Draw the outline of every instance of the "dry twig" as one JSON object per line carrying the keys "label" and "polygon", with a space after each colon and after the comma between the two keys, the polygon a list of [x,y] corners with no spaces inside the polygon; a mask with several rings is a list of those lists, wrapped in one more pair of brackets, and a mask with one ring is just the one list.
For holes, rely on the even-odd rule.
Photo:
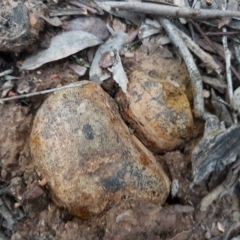
{"label": "dry twig", "polygon": [[192,230],[186,230],[188,231],[183,231],[175,235],[174,237],[169,240],[172,240],[179,239],[179,236],[181,240],[182,238],[181,239],[182,235],[185,239],[189,237],[192,232]]}
{"label": "dry twig", "polygon": [[62,9],[52,10],[49,14],[50,17],[67,16],[70,15],[87,15],[87,9],[83,9],[80,8],[76,9]]}
{"label": "dry twig", "polygon": [[[192,21],[191,22],[197,30],[202,36],[205,40],[215,52],[217,54],[223,59],[225,60],[225,58],[224,54],[215,47],[215,46],[205,33],[203,32],[198,24]],[[236,78],[240,81],[240,76],[233,66],[230,66],[231,70],[234,74]]]}
{"label": "dry twig", "polygon": [[228,172],[226,179],[218,186],[205,196],[202,200],[200,204],[200,210],[202,211],[206,211],[209,205],[215,200],[219,198],[220,198],[226,194],[232,194],[233,191],[235,187],[238,182],[240,167],[240,160],[239,157],[231,167]]}
{"label": "dry twig", "polygon": [[26,94],[18,96],[11,97],[7,98],[4,98],[0,99],[0,103],[6,102],[9,101],[21,99],[31,97],[37,96],[50,93],[57,91],[59,91],[65,89],[77,87],[81,87],[87,84],[87,82],[83,82],[85,83],[73,83],[62,87],[56,88],[51,89],[37,92],[33,93]]}
{"label": "dry twig", "polygon": [[240,54],[239,43],[234,42],[233,44],[233,48],[236,59],[238,62],[239,64],[240,62]]}
{"label": "dry twig", "polygon": [[214,200],[218,199],[218,198],[221,194],[222,192],[226,190],[223,184],[221,184],[218,186],[205,196],[201,201],[200,206],[200,210],[202,211],[206,211],[209,206]]}
{"label": "dry twig", "polygon": [[[231,64],[231,53],[229,49],[228,48],[227,37],[225,36],[224,35],[222,39],[225,55],[226,71],[227,82],[228,88],[228,94],[230,102],[231,106],[232,104],[233,92],[232,80],[232,77],[230,68]],[[227,31],[225,27],[223,28],[223,32],[225,32]]]}
{"label": "dry twig", "polygon": [[[233,87],[232,83],[231,66],[231,53],[228,47],[227,37],[225,34],[222,39],[224,50],[225,55],[226,71],[227,82],[228,88],[227,86],[229,101],[231,106],[233,106]],[[234,123],[238,123],[236,114],[233,113],[233,119]],[[226,27],[223,27],[222,31],[224,32],[228,32],[227,31]]]}
{"label": "dry twig", "polygon": [[213,36],[228,35],[239,35],[240,33],[240,31],[232,31],[230,32],[210,32],[204,33],[208,36]]}
{"label": "dry twig", "polygon": [[218,102],[224,105],[230,109],[232,111],[234,111],[233,107],[228,103],[222,99],[218,96],[216,99]]}
{"label": "dry twig", "polygon": [[189,51],[188,49],[179,35],[179,33],[175,26],[172,25],[170,21],[164,18],[159,18],[160,23],[165,29],[168,34],[168,35],[172,42],[178,50],[184,60],[189,72],[192,83],[193,88],[194,104],[194,113],[196,117],[200,117],[201,118],[206,119],[210,117],[216,117],[213,115],[205,112],[204,105],[202,90],[203,90],[202,79],[199,71],[195,63],[192,55]]}
{"label": "dry twig", "polygon": [[217,18],[230,17],[240,17],[240,12],[236,11],[211,10],[197,9],[198,10],[187,8],[179,7],[167,6],[160,4],[156,4],[137,2],[118,2],[110,1],[108,2],[99,2],[98,4],[101,8],[111,10],[111,8],[115,8],[117,10],[125,10],[144,13],[148,14],[152,14],[159,15],[163,17],[173,17],[180,18],[178,17],[197,19]]}
{"label": "dry twig", "polygon": [[12,73],[14,71],[11,69],[7,70],[6,70],[0,73],[0,77],[2,77]]}
{"label": "dry twig", "polygon": [[207,84],[209,85],[215,89],[216,89],[221,93],[225,93],[227,88],[227,85],[222,83],[221,83],[219,79],[206,76],[202,76],[202,81]]}
{"label": "dry twig", "polygon": [[184,33],[182,31],[178,30],[179,33],[181,37],[185,43],[188,48],[197,56],[201,59],[204,64],[205,62],[206,67],[207,67],[214,70],[219,74],[220,74],[221,70],[219,66],[214,60],[211,56],[201,49],[196,43],[192,41],[190,37],[189,37]]}
{"label": "dry twig", "polygon": [[84,9],[84,8],[88,10],[90,13],[95,14],[97,13],[97,9],[96,11],[95,9],[84,4],[80,2],[76,1],[70,1],[69,4],[71,4],[71,5],[79,7]]}
{"label": "dry twig", "polygon": [[[233,92],[232,77],[230,68],[231,66],[231,53],[229,49],[228,50],[227,37],[225,36],[223,36],[223,43],[225,54],[226,67],[227,85],[228,94],[229,98],[230,106],[233,106]],[[232,114],[234,123],[238,123],[237,116],[234,112]],[[224,26],[223,31],[226,31],[226,29]]]}

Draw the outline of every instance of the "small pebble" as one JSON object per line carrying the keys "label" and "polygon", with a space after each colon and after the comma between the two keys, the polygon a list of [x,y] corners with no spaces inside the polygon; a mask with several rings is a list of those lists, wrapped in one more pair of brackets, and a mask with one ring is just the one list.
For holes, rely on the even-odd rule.
{"label": "small pebble", "polygon": [[177,179],[175,179],[172,181],[171,188],[171,193],[172,197],[175,197],[177,195],[179,188],[179,183]]}
{"label": "small pebble", "polygon": [[33,29],[37,30],[41,30],[42,29],[42,25],[40,20],[39,17],[38,17],[35,15],[31,13],[29,15],[29,19],[30,25]]}
{"label": "small pebble", "polygon": [[240,87],[239,87],[234,91],[233,98],[233,106],[234,110],[236,110],[239,114],[240,112],[240,100],[239,102],[240,98]]}
{"label": "small pebble", "polygon": [[14,208],[18,208],[22,205],[21,204],[17,202],[14,204]]}
{"label": "small pebble", "polygon": [[37,74],[40,75],[41,73],[41,71],[37,71]]}
{"label": "small pebble", "polygon": [[127,58],[132,58],[136,55],[135,54],[131,52],[127,52],[123,55]]}
{"label": "small pebble", "polygon": [[205,98],[209,98],[210,96],[210,92],[207,90],[203,89],[203,97]]}
{"label": "small pebble", "polygon": [[211,238],[211,234],[208,230],[205,234],[205,239],[210,239]]}

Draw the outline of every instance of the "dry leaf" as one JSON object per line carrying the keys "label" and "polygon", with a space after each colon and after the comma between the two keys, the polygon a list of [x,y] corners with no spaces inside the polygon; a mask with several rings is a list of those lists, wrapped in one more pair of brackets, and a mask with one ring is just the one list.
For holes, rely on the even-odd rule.
{"label": "dry leaf", "polygon": [[126,44],[132,41],[135,36],[136,36],[137,32],[137,31],[133,33],[130,37],[127,33],[121,32],[115,32],[111,29],[109,27],[110,32],[116,37],[112,39],[101,45],[98,49],[94,57],[90,70],[89,74],[90,80],[91,80],[99,84],[110,77],[111,75],[107,72],[103,72],[103,70],[100,66],[99,64],[102,57],[104,53],[114,51],[118,51]]}
{"label": "dry leaf", "polygon": [[127,91],[128,79],[122,65],[120,56],[119,55],[118,50],[116,53],[116,61],[112,68],[113,78],[115,81],[121,88],[124,93],[128,92]]}
{"label": "dry leaf", "polygon": [[145,14],[132,12],[124,10],[119,10],[113,11],[111,7],[104,4],[105,3],[98,2],[98,5],[105,11],[114,16],[128,20],[134,24],[138,26],[142,26],[141,25],[145,18]]}
{"label": "dry leaf", "polygon": [[83,76],[86,72],[87,68],[79,65],[77,64],[70,64],[69,66],[74,72],[80,76]]}
{"label": "dry leaf", "polygon": [[99,62],[100,67],[105,68],[111,67],[115,62],[116,61],[116,57],[115,54],[117,54],[113,51],[108,51],[110,52],[105,52],[102,56]]}
{"label": "dry leaf", "polygon": [[109,36],[109,32],[106,26],[106,23],[99,18],[95,17],[80,17],[72,20],[63,22],[63,29],[67,31],[78,31],[76,30],[84,31],[90,33],[103,40],[106,40]]}
{"label": "dry leaf", "polygon": [[58,27],[62,25],[62,21],[57,17],[53,17],[53,18],[46,17],[41,14],[39,14],[39,18],[40,17],[53,26]]}
{"label": "dry leaf", "polygon": [[17,92],[22,95],[22,94],[26,94],[30,92],[31,88],[31,87],[28,81],[26,80],[22,80],[19,84],[18,82],[17,88]]}
{"label": "dry leaf", "polygon": [[217,222],[217,227],[220,232],[225,232],[225,229],[223,225],[219,222]]}
{"label": "dry leaf", "polygon": [[151,36],[160,32],[161,32],[162,28],[158,21],[149,19],[147,18],[142,24],[139,31],[138,36],[141,39],[143,39]]}
{"label": "dry leaf", "polygon": [[86,48],[94,46],[99,44],[102,43],[102,40],[91,34],[86,32],[80,31],[72,31],[68,32],[64,32],[52,38],[49,48],[40,52],[35,55],[29,57],[25,60],[20,68],[22,70],[33,70],[41,66],[46,63],[58,60],[64,58],[80,51]]}
{"label": "dry leaf", "polygon": [[8,93],[14,86],[14,82],[10,80],[10,81],[5,82],[0,90],[2,90],[1,98],[6,97]]}
{"label": "dry leaf", "polygon": [[214,88],[215,89],[219,92],[221,93],[225,93],[227,86],[227,85],[221,82],[218,78],[214,78],[207,76],[202,76],[202,79],[203,83],[207,84]]}

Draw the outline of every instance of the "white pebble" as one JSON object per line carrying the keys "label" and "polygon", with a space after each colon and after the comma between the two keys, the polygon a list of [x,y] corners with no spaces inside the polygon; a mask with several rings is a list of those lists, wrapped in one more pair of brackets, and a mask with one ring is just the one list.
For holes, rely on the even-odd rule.
{"label": "white pebble", "polygon": [[233,106],[232,106],[234,109],[235,110],[239,113],[240,113],[240,87],[239,87],[234,91],[233,98]]}
{"label": "white pebble", "polygon": [[210,92],[207,90],[203,89],[203,97],[205,98],[209,98],[210,96]]}

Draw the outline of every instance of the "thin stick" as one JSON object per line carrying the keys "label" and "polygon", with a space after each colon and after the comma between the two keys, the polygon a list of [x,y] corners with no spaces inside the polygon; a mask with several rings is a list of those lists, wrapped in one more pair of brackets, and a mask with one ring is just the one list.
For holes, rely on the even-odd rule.
{"label": "thin stick", "polygon": [[[230,105],[233,106],[233,88],[232,81],[231,68],[230,70],[231,64],[231,53],[228,47],[228,42],[227,37],[225,34],[222,39],[224,49],[225,57],[226,69],[227,83],[228,87],[227,87],[229,99]],[[234,123],[236,123],[238,122],[236,114],[233,113],[233,119]],[[226,27],[224,27],[223,26],[222,31],[226,33],[227,31]],[[223,6],[223,9],[227,9],[226,8],[227,3],[225,1],[225,6]]]}
{"label": "thin stick", "polygon": [[197,19],[217,18],[230,17],[240,17],[240,11],[214,10],[197,9],[197,10],[184,7],[167,6],[160,4],[143,3],[139,2],[118,2],[110,1],[108,2],[98,2],[98,4],[102,9],[107,8],[110,10],[109,8],[116,8],[116,10],[124,10],[144,13],[149,14],[153,14],[162,16],[173,17],[180,18],[178,17]]}
{"label": "thin stick", "polygon": [[231,167],[228,172],[226,179],[219,185],[205,196],[201,201],[200,206],[200,210],[202,211],[206,211],[208,207],[211,203],[219,198],[223,197],[226,193],[231,194],[233,191],[235,187],[238,182],[238,178],[239,166],[240,159],[237,159],[233,165]]}
{"label": "thin stick", "polygon": [[238,62],[239,64],[240,62],[240,53],[239,44],[235,42],[233,44],[233,48],[235,55],[236,59]]}
{"label": "thin stick", "polygon": [[[198,24],[192,21],[191,22],[198,31],[202,36],[205,40],[211,47],[215,52],[217,54],[223,59],[225,60],[225,58],[224,54],[215,47],[215,46],[205,33],[203,32]],[[234,74],[236,78],[240,81],[240,76],[233,66],[230,66],[231,70]]]}
{"label": "thin stick", "polygon": [[12,73],[14,71],[11,69],[7,70],[6,70],[0,73],[0,77],[2,77]]}
{"label": "thin stick", "polygon": [[68,16],[69,15],[87,15],[88,13],[87,14],[87,9],[85,9],[87,8],[83,9],[77,8],[79,9],[62,9],[52,10],[49,14],[50,17]]}
{"label": "thin stick", "polygon": [[[235,222],[231,223],[231,225],[225,235],[222,240],[226,240],[231,238],[228,237],[230,237],[230,235],[232,235],[235,230],[236,232],[236,229],[239,229],[240,223],[237,221],[233,221]],[[238,237],[236,238],[232,238],[233,239],[238,239]]]}
{"label": "thin stick", "polygon": [[4,98],[0,99],[0,103],[6,102],[9,101],[21,99],[25,98],[32,97],[45,94],[51,93],[57,91],[59,91],[65,89],[77,87],[82,87],[87,84],[89,83],[87,82],[81,82],[83,83],[74,84],[70,84],[62,87],[50,89],[49,90],[45,90],[33,93],[26,94],[18,96],[11,97],[7,98]]}
{"label": "thin stick", "polygon": [[192,25],[191,22],[188,21],[188,26],[191,34],[191,38],[193,42],[196,42],[196,39],[194,30]]}
{"label": "thin stick", "polygon": [[233,31],[231,32],[210,32],[204,33],[208,36],[212,36],[227,35],[236,35],[240,34],[240,31]]}
{"label": "thin stick", "polygon": [[86,8],[90,13],[94,14],[98,13],[96,12],[98,11],[93,8],[83,4],[84,3],[82,3],[75,1],[70,1],[69,4],[71,4],[71,5],[83,8]]}
{"label": "thin stick", "polygon": [[170,21],[164,18],[159,18],[160,23],[164,28],[172,42],[178,50],[184,60],[189,72],[192,83],[194,100],[194,113],[196,117],[202,117],[200,118],[206,119],[209,117],[216,117],[213,115],[209,114],[205,112],[204,106],[203,93],[202,95],[203,88],[201,76],[199,71],[195,63],[192,55],[188,49],[179,35],[179,33],[175,26],[172,25]]}
{"label": "thin stick", "polygon": [[[227,86],[229,99],[231,105],[232,105],[233,93],[232,77],[230,68],[231,64],[231,53],[228,48],[227,37],[228,36],[223,36],[222,40],[225,54],[226,71],[227,82],[228,88]],[[227,32],[226,27],[223,27],[223,32]]]}
{"label": "thin stick", "polygon": [[[192,230],[183,231],[174,236],[173,238],[170,239],[171,240],[179,239],[179,237],[180,237],[180,239],[183,239],[179,236],[184,235],[184,239],[185,237],[188,237],[190,232],[191,234]],[[186,235],[187,234],[187,236]],[[184,234],[185,234],[185,235]]]}
{"label": "thin stick", "polygon": [[192,41],[190,37],[189,37],[184,33],[182,31],[178,30],[178,32],[185,43],[189,49],[199,57],[206,66],[207,67],[216,71],[216,73],[220,74],[221,72],[221,70],[219,66],[214,60],[211,56],[201,49],[196,43]]}
{"label": "thin stick", "polygon": [[217,49],[210,39],[206,35],[202,30],[198,24],[193,21],[191,21],[191,22],[197,30],[205,40],[215,52],[216,53],[220,55],[221,55],[222,58],[223,56]]}
{"label": "thin stick", "polygon": [[227,85],[221,82],[220,81],[219,79],[206,76],[202,76],[202,81],[207,84],[209,85],[215,89],[216,89],[220,92],[223,93],[225,93],[226,89],[227,89]]}
{"label": "thin stick", "polygon": [[237,79],[240,81],[240,75],[239,74],[233,66],[232,65],[230,66],[231,70]]}
{"label": "thin stick", "polygon": [[218,186],[205,196],[201,201],[200,206],[200,210],[202,211],[206,211],[210,204],[212,204],[213,201],[217,199],[226,189],[223,184],[221,184]]}
{"label": "thin stick", "polygon": [[228,103],[226,102],[218,96],[216,99],[218,102],[223,104],[229,108],[230,110],[234,111],[233,107]]}

